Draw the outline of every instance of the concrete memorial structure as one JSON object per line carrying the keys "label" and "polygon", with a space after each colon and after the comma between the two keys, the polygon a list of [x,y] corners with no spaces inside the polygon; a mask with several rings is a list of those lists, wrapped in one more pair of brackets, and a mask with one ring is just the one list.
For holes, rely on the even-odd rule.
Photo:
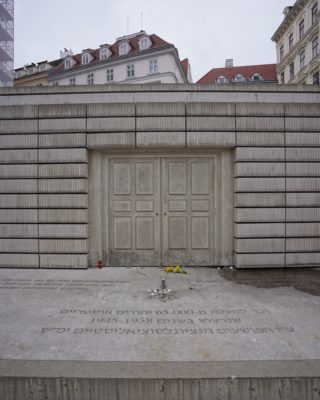
{"label": "concrete memorial structure", "polygon": [[84,268],[99,264],[117,266],[156,266],[173,263],[190,266],[285,267],[319,265],[320,259],[319,204],[320,120],[319,87],[264,85],[251,85],[238,86],[154,85],[33,88],[2,89],[0,97],[0,266],[5,267]]}

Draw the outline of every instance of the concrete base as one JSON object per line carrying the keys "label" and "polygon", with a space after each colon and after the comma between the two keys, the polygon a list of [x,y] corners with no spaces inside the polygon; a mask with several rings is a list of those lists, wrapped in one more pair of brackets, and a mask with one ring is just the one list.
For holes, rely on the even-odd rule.
{"label": "concrete base", "polygon": [[[167,274],[155,268],[106,268],[74,271],[60,270],[0,270],[0,295],[1,325],[0,348],[0,398],[7,400],[50,399],[203,399],[319,399],[320,393],[320,269],[259,272],[228,269],[221,270],[206,268],[188,269],[188,274]],[[173,291],[171,298],[165,302],[148,296],[147,290],[159,288],[162,276]]]}

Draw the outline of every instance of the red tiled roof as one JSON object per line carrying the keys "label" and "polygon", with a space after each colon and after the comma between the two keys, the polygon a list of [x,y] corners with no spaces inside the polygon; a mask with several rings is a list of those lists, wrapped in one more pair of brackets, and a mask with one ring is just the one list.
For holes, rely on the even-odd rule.
{"label": "red tiled roof", "polygon": [[185,59],[181,61],[181,65],[184,73],[187,78],[188,76],[189,66],[189,62],[188,58],[185,58]]}
{"label": "red tiled roof", "polygon": [[[124,58],[129,57],[147,52],[151,50],[170,47],[174,47],[173,45],[167,42],[155,34],[147,35],[151,41],[151,45],[148,49],[140,51],[139,48],[139,39],[145,36],[143,33],[140,35],[138,34],[132,38],[126,39],[126,37],[120,38],[112,45],[107,45],[111,53],[111,55],[105,60],[100,60],[100,48],[92,50],[88,48],[88,52],[89,52],[93,58],[90,63],[85,65],[88,66],[93,65],[101,61],[106,61],[110,62],[115,61],[119,59],[119,57]],[[81,61],[81,57],[82,53],[70,56],[76,63],[67,71],[72,71],[77,69],[82,66]],[[54,68],[49,71],[49,76],[52,76],[60,74],[66,71],[64,67],[63,59],[61,63],[55,68]],[[126,42],[129,44],[131,49],[127,55],[119,56],[119,46],[122,42]]]}
{"label": "red tiled roof", "polygon": [[255,73],[259,73],[262,77],[264,81],[269,81],[276,82],[277,80],[276,64],[260,64],[262,65],[239,66],[234,67],[214,68],[211,70],[201,78],[199,79],[197,83],[204,84],[209,84],[216,83],[217,78],[222,75],[226,77],[231,84],[235,75],[240,74],[244,76],[248,82],[251,80],[251,76]]}

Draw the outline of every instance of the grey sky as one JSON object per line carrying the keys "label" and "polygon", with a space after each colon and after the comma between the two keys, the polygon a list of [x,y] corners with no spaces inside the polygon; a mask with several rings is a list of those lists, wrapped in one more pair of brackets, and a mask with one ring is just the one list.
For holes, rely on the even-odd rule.
{"label": "grey sky", "polygon": [[294,4],[294,0],[200,0],[196,1],[184,0],[113,0],[15,0],[15,68],[20,67],[27,63],[58,59],[64,47],[71,48],[75,54],[86,48],[98,48],[100,44],[113,43],[117,37],[127,34],[127,15],[129,19],[129,33],[138,32],[141,27],[141,10],[143,14],[143,29],[150,34],[155,33],[178,48],[180,59],[188,57],[191,64],[193,80],[196,81],[212,68],[224,66],[225,58],[234,58],[234,65],[244,65],[270,63],[276,62],[275,46],[270,38],[283,19],[282,11],[285,6]]}

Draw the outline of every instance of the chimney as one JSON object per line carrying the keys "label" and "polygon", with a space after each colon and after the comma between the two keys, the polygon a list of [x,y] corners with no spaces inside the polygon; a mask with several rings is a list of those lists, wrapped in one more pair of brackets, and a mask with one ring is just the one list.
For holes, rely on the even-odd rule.
{"label": "chimney", "polygon": [[228,68],[233,68],[233,59],[226,59],[225,63],[225,67]]}
{"label": "chimney", "polygon": [[60,51],[60,57],[61,59],[66,57],[67,56],[73,56],[73,51],[71,49],[69,50],[66,48],[65,47],[63,51]]}
{"label": "chimney", "polygon": [[284,17],[285,19],[291,10],[293,8],[291,7],[293,6],[289,6],[285,7],[283,11]]}

